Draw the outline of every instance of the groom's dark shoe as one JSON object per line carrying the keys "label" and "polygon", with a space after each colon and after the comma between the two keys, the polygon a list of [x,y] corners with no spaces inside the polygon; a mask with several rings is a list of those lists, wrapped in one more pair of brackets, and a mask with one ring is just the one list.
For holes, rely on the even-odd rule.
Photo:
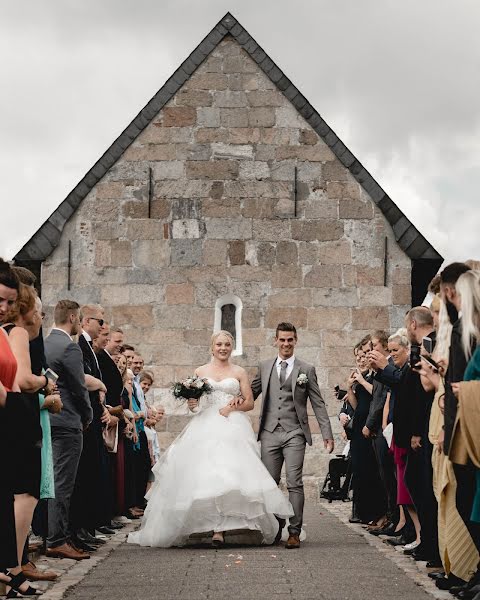
{"label": "groom's dark shoe", "polygon": [[295,549],[300,548],[300,539],[299,535],[294,534],[290,534],[287,542],[285,546],[286,549]]}

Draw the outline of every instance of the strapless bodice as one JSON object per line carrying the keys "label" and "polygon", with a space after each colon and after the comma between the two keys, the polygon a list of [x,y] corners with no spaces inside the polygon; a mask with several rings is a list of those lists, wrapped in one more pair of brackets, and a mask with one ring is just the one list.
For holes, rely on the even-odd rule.
{"label": "strapless bodice", "polygon": [[239,394],[240,390],[240,386],[239,382],[236,378],[232,377],[228,377],[219,381],[209,378],[207,379],[215,392],[222,392],[234,396]]}

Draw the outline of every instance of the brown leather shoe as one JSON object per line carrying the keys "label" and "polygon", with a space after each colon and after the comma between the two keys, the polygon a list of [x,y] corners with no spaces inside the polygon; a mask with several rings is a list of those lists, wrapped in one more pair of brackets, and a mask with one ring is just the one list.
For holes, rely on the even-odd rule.
{"label": "brown leather shoe", "polygon": [[290,534],[289,537],[285,546],[286,549],[295,549],[300,548],[300,539],[299,535],[294,535]]}
{"label": "brown leather shoe", "polygon": [[65,543],[65,544],[51,548],[47,548],[46,553],[46,557],[59,558],[67,558],[75,560],[81,560],[90,558],[89,554],[80,550],[78,550],[69,545],[70,544]]}
{"label": "brown leather shoe", "polygon": [[58,578],[58,574],[52,571],[42,571],[38,570],[35,564],[31,561],[25,565],[22,565],[22,571],[23,573],[29,581],[54,581]]}

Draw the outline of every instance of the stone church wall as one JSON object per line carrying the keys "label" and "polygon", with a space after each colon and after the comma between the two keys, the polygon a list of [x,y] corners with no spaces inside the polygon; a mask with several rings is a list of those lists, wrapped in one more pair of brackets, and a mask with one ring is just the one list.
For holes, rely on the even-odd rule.
{"label": "stone church wall", "polygon": [[[276,356],[272,343],[276,323],[290,319],[299,329],[298,355],[317,366],[318,377],[336,433],[339,404],[332,396],[333,385],[344,382],[353,363],[352,346],[368,331],[378,327],[392,330],[401,325],[410,301],[410,260],[396,244],[391,228],[377,207],[314,131],[233,39],[226,37],[89,194],[64,229],[60,244],[42,266],[43,303],[50,309],[60,297],[71,297],[81,303],[96,302],[104,305],[108,321],[124,329],[127,341],[139,348],[156,377],[155,400],[165,400],[170,382],[190,374],[194,367],[209,360],[209,340],[214,327],[215,307],[218,299],[230,293],[242,302],[242,353],[233,359],[253,375],[258,361]],[[315,441],[307,454],[305,471],[309,495],[315,496],[318,477],[323,478],[327,461],[314,417],[309,418]],[[164,449],[181,430],[189,417],[173,413],[159,427],[160,442]],[[71,291],[67,291],[68,240],[72,241]],[[387,283],[384,287],[384,258],[385,236],[388,240]],[[295,166],[297,178],[295,203]],[[150,178],[153,185],[149,200]]]}

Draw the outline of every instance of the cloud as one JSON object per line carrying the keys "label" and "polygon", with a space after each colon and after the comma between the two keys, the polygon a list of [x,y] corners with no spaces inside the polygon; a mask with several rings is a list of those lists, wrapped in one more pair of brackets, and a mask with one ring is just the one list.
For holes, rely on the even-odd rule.
{"label": "cloud", "polygon": [[136,0],[31,1],[5,0],[0,9],[0,51],[5,58],[0,67],[5,93],[0,98],[1,115],[0,184],[3,222],[9,224],[0,241],[0,252],[9,257],[17,252],[156,91],[227,10],[231,10],[298,87],[430,242],[449,260],[479,256],[476,241],[479,220],[480,156],[480,88],[477,75],[480,52],[476,28],[480,15],[480,5],[473,1],[417,0],[358,0],[273,1],[207,0],[203,2]]}

